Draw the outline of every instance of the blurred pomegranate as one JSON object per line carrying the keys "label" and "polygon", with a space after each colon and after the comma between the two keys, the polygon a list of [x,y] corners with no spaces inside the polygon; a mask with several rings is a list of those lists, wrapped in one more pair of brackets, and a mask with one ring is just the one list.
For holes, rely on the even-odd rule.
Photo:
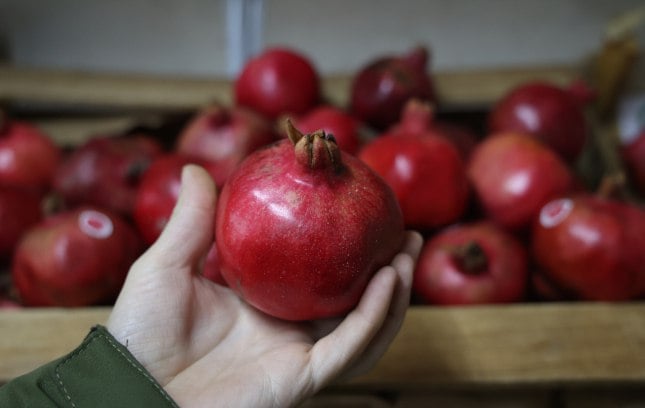
{"label": "blurred pomegranate", "polygon": [[465,212],[469,201],[469,187],[464,163],[455,145],[442,136],[438,136],[434,129],[428,129],[427,118],[423,117],[417,105],[408,105],[402,121],[388,132],[373,139],[365,145],[357,156],[380,175],[394,191],[402,209],[406,226],[426,230],[444,226],[459,220]]}
{"label": "blurred pomegranate", "polygon": [[573,190],[576,185],[574,174],[556,153],[536,140],[519,133],[507,133],[484,139],[473,152],[468,167],[468,175],[476,194],[477,202],[484,212],[486,216],[502,227],[518,231],[529,228],[543,205],[550,200]]}
{"label": "blurred pomegranate", "polygon": [[73,307],[113,303],[121,288],[130,266],[139,255],[142,249],[142,244],[133,227],[117,214],[91,207],[81,207],[75,210],[63,212],[50,216],[26,233],[16,249],[11,271],[13,282],[22,303],[28,306],[56,306]]}
{"label": "blurred pomegranate", "polygon": [[105,136],[92,138],[74,150],[60,165],[54,175],[54,189],[63,199],[67,206],[90,205],[103,207],[128,216],[132,214],[136,192],[142,175],[154,159],[162,154],[163,150],[160,143],[150,136],[141,134],[130,136]]}
{"label": "blurred pomegranate", "polygon": [[12,187],[0,186],[0,230],[0,260],[6,259],[10,259],[18,242],[25,232],[39,222],[43,218],[42,197],[40,194]]}
{"label": "blurred pomegranate", "polygon": [[350,110],[358,119],[379,130],[383,130],[397,122],[400,118],[401,111],[408,100],[415,98],[436,103],[433,82],[428,72],[428,50],[424,47],[416,47],[406,54],[402,55],[384,55],[374,59],[361,68],[353,78],[350,93]]}
{"label": "blurred pomegranate", "polygon": [[218,171],[218,167],[207,161],[174,152],[163,155],[154,160],[143,176],[136,194],[133,213],[133,219],[138,230],[146,244],[151,244],[158,238],[170,217],[178,198],[180,189],[182,168],[188,164],[196,164],[204,167],[212,177]]}
{"label": "blurred pomegranate", "polygon": [[48,136],[29,123],[9,120],[4,115],[0,115],[0,185],[10,185],[25,189],[30,189],[41,192],[49,191],[53,175],[61,157],[61,151]]}
{"label": "blurred pomegranate", "polygon": [[546,276],[558,286],[574,294],[578,299],[613,301],[628,300],[645,295],[645,216],[645,212],[634,205],[594,195],[585,194],[577,196],[554,199],[543,206],[534,225],[532,235],[532,253],[538,265]]}
{"label": "blurred pomegranate", "polygon": [[303,54],[294,50],[276,47],[267,49],[247,62],[234,83],[234,96],[237,105],[245,106],[253,109],[271,119],[276,119],[282,115],[301,115],[319,103],[321,98],[320,79],[313,63]]}
{"label": "blurred pomegranate", "polygon": [[212,105],[199,112],[187,125],[178,137],[176,150],[180,153],[210,161],[212,165],[218,167],[218,171],[213,174],[214,180],[217,186],[221,187],[240,162],[251,152],[276,140],[278,135],[273,131],[272,123],[257,113],[250,109],[242,107],[226,107],[218,105]]}
{"label": "blurred pomegranate", "polygon": [[513,132],[533,136],[554,150],[568,163],[575,161],[585,146],[588,135],[588,129],[582,105],[590,99],[590,93],[582,92],[580,82],[575,82],[569,90],[549,83],[538,81],[522,83],[510,91],[491,109],[489,120],[489,133],[494,134]]}
{"label": "blurred pomegranate", "polygon": [[323,130],[328,134],[332,134],[341,150],[353,155],[357,153],[363,142],[363,138],[361,132],[362,125],[360,121],[348,113],[341,109],[330,105],[322,105],[310,111],[304,115],[294,120],[296,127],[305,133],[311,133],[319,130]]}
{"label": "blurred pomegranate", "polygon": [[471,154],[478,142],[478,138],[476,134],[465,127],[458,124],[445,121],[436,120],[434,107],[430,103],[415,99],[411,99],[405,105],[402,112],[400,121],[394,124],[385,134],[410,135],[431,135],[444,138],[452,143],[457,149],[464,160],[468,160]]}
{"label": "blurred pomegranate", "polygon": [[423,303],[446,305],[465,305],[512,302],[523,300],[526,293],[528,276],[527,267],[528,262],[527,251],[519,240],[490,222],[477,222],[466,224],[459,224],[441,231],[431,238],[424,244],[414,276],[413,287],[416,294]]}
{"label": "blurred pomegranate", "polygon": [[334,140],[323,132],[303,135],[288,123],[288,138],[250,155],[223,187],[219,200],[216,219],[216,241],[221,272],[228,285],[248,302],[269,315],[288,320],[308,320],[342,315],[355,307],[369,280],[378,268],[389,263],[402,244],[404,235],[402,215],[393,193],[385,183],[362,162],[339,149]]}

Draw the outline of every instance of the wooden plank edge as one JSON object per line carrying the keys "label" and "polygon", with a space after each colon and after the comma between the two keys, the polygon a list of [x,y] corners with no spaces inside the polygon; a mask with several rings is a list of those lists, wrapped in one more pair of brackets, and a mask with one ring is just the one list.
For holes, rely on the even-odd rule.
{"label": "wooden plank edge", "polygon": [[[127,109],[194,109],[213,101],[230,105],[233,101],[233,86],[230,78],[189,77],[56,70],[48,69],[22,68],[4,65],[0,65],[0,100],[85,106],[119,107]],[[442,106],[487,105],[496,100],[513,86],[527,80],[540,79],[566,85],[581,74],[581,65],[577,63],[533,67],[507,67],[473,70],[432,72]],[[347,105],[351,79],[348,75],[330,75],[323,78],[322,86],[325,97],[329,102],[341,106]]]}
{"label": "wooden plank edge", "polygon": [[[488,385],[607,383],[645,382],[645,305],[639,302],[619,304],[581,302],[568,304],[523,304],[492,306],[447,308],[416,306],[410,308],[402,329],[388,351],[372,371],[344,385],[356,389],[422,389],[435,386]],[[82,309],[27,309],[0,312],[0,382],[13,378],[69,351],[79,343],[92,325],[105,322],[110,308],[86,308]]]}

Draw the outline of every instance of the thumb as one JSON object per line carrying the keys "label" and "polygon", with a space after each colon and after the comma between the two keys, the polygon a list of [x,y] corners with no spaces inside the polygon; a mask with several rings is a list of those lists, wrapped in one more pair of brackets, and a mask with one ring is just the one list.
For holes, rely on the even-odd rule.
{"label": "thumb", "polygon": [[148,251],[154,254],[161,266],[175,268],[193,265],[201,259],[212,243],[216,200],[216,189],[213,181],[209,174],[201,167],[193,164],[188,164],[182,169],[180,194],[170,218],[159,237]]}

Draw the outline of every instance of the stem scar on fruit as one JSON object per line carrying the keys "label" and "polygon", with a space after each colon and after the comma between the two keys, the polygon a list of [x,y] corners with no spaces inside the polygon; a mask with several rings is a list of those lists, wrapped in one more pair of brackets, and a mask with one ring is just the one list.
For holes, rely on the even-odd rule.
{"label": "stem scar on fruit", "polygon": [[298,162],[312,169],[316,169],[331,168],[337,174],[342,172],[345,168],[341,159],[341,151],[337,144],[335,137],[331,134],[326,133],[324,130],[318,130],[312,133],[304,134],[294,127],[290,119],[285,119],[286,132],[289,139],[296,147],[296,158]]}

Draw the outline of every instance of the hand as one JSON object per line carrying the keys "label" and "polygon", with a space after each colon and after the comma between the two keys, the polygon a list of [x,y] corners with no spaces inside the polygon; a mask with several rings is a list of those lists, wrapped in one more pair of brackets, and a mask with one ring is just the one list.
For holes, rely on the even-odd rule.
{"label": "hand", "polygon": [[297,404],[340,377],[350,377],[364,372],[371,368],[386,350],[401,326],[409,301],[413,269],[422,243],[421,235],[408,231],[404,247],[390,265],[379,270],[370,282],[357,307],[342,319],[330,319],[312,322],[288,322],[273,318],[249,306],[229,289],[213,283],[200,275],[200,264],[213,241],[212,232],[216,194],[212,180],[204,170],[190,164],[183,170],[181,193],[172,216],[160,237],[133,265],[119,297],[107,322],[107,328],[141,363],[181,407],[228,406],[269,407],[285,407]]}

